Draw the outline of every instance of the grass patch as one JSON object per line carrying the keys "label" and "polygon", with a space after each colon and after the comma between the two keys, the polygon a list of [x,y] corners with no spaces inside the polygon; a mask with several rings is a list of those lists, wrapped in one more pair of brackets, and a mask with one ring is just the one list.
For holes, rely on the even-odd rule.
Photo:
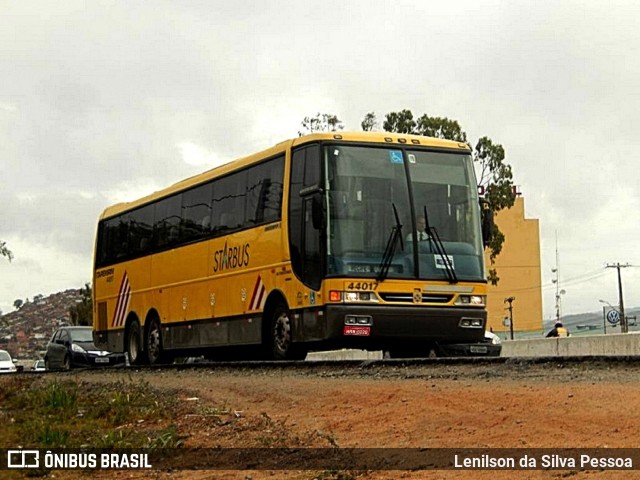
{"label": "grass patch", "polygon": [[[279,448],[339,448],[336,437],[330,432],[300,430],[287,419],[272,418],[268,413],[248,414],[236,410],[227,402],[213,402],[186,395],[186,391],[152,387],[148,382],[133,378],[107,383],[94,383],[71,378],[66,375],[58,377],[44,376],[18,376],[0,379],[0,423],[3,427],[3,443],[10,448],[71,448],[124,449],[197,447],[220,448],[254,448],[258,447]],[[350,472],[328,470],[320,473],[311,473],[305,478],[321,480],[352,480],[356,478]],[[28,472],[28,476],[41,477],[49,473],[45,468]]]}
{"label": "grass patch", "polygon": [[181,441],[175,426],[171,424],[171,415],[176,403],[175,395],[161,394],[145,382],[126,382],[122,381],[104,384],[90,384],[71,380],[29,381],[20,379],[5,387],[0,397],[2,404],[0,419],[4,425],[3,435],[8,445],[14,444],[26,447],[65,448],[124,448],[173,447],[181,445]]}

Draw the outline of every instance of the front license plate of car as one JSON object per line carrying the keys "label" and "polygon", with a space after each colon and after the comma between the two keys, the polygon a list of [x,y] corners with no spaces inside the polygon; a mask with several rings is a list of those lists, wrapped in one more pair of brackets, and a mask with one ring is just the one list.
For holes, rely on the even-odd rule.
{"label": "front license plate of car", "polygon": [[345,326],[344,329],[344,335],[357,336],[369,336],[371,327],[367,326]]}
{"label": "front license plate of car", "polygon": [[470,346],[470,352],[473,353],[478,353],[485,354],[489,351],[488,350],[486,346],[479,346],[474,345]]}
{"label": "front license plate of car", "polygon": [[108,364],[109,362],[109,358],[103,357],[97,357],[99,358],[95,358],[95,363]]}

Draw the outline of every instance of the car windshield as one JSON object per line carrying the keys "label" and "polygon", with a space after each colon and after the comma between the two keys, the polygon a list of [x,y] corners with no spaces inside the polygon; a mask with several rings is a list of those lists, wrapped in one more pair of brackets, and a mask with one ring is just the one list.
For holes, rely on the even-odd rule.
{"label": "car windshield", "polygon": [[70,336],[74,342],[93,342],[92,330],[91,328],[83,329],[73,329],[69,330]]}
{"label": "car windshield", "polygon": [[11,361],[11,358],[8,352],[4,351],[0,351],[0,361]]}

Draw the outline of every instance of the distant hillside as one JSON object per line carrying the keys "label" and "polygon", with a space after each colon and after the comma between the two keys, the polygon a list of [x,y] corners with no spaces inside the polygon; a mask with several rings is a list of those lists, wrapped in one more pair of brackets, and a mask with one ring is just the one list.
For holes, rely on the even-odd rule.
{"label": "distant hillside", "polygon": [[82,301],[82,289],[72,289],[45,297],[41,296],[35,296],[33,301],[24,303],[18,310],[0,316],[0,349],[7,350],[14,358],[23,359],[36,359],[40,357],[53,333],[59,325],[70,321],[69,308]]}
{"label": "distant hillside", "polygon": [[[570,331],[572,335],[589,333],[592,334],[600,334],[604,333],[605,322],[603,318],[603,311],[601,311],[578,314],[566,315],[562,315],[562,322]],[[625,315],[629,320],[629,331],[640,331],[640,308],[635,307],[625,309]],[[606,327],[607,333],[621,333],[619,324],[615,326],[607,322]],[[555,323],[555,319],[544,322],[545,332],[551,329]]]}

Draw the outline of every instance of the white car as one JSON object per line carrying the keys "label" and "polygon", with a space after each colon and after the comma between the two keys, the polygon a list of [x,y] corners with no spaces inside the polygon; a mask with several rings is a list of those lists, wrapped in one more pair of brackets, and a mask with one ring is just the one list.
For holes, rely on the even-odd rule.
{"label": "white car", "polygon": [[0,373],[16,373],[17,369],[9,353],[4,350],[0,350]]}
{"label": "white car", "polygon": [[35,361],[32,366],[32,371],[45,371],[46,369],[44,360],[40,359]]}

